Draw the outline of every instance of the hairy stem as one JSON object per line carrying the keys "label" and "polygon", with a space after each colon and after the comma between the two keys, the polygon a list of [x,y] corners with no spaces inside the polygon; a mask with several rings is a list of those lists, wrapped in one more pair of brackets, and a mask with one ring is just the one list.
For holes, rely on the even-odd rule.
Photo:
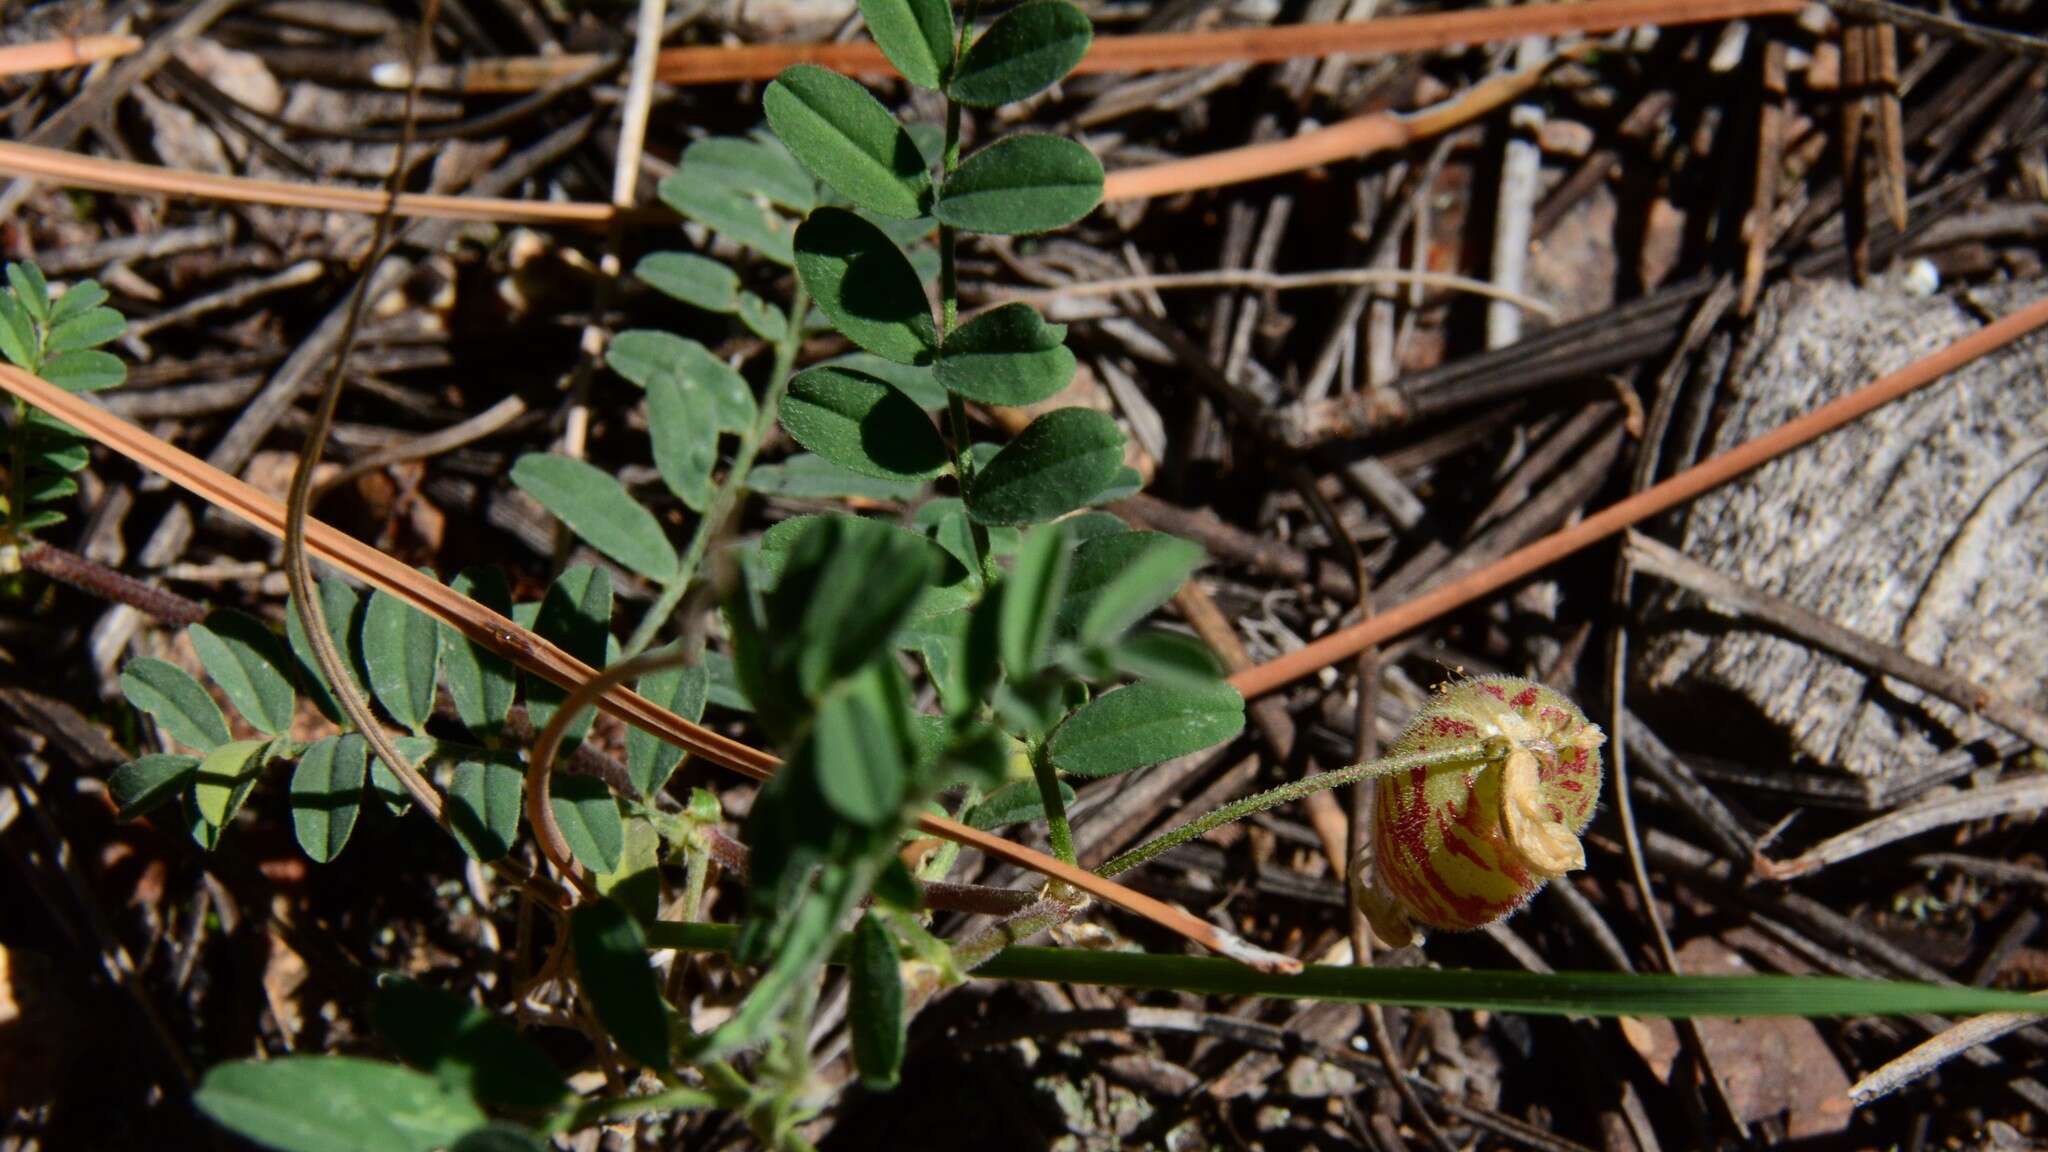
{"label": "hairy stem", "polygon": [[1034,776],[1041,795],[1048,824],[1050,844],[1055,856],[1063,862],[1071,864],[1076,862],[1071,829],[1059,787],[1056,771],[1042,746],[1033,752],[1031,759]]}
{"label": "hairy stem", "polygon": [[1193,821],[1180,826],[1113,859],[1097,870],[1099,876],[1114,876],[1223,825],[1321,791],[1387,775],[1445,764],[1483,762],[1506,756],[1508,750],[1503,738],[1493,737],[1478,741],[1383,758],[1346,768],[1306,777],[1218,808]]}
{"label": "hairy stem", "polygon": [[623,658],[632,658],[646,649],[668,622],[690,588],[713,539],[723,530],[724,524],[736,508],[759,449],[772,432],[801,346],[805,315],[809,308],[809,296],[799,279],[792,295],[788,328],[777,344],[769,383],[758,409],[754,427],[742,438],[734,460],[697,525],[679,565],[622,650]]}

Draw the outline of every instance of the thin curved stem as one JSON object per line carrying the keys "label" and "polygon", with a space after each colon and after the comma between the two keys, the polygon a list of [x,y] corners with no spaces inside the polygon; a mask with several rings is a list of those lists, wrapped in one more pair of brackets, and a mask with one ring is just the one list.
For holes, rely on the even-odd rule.
{"label": "thin curved stem", "polygon": [[1483,740],[1383,758],[1350,767],[1309,776],[1223,806],[1114,858],[1096,871],[1099,876],[1112,877],[1226,824],[1325,790],[1396,773],[1454,763],[1486,762],[1507,756],[1508,748],[1504,737],[1490,737]]}

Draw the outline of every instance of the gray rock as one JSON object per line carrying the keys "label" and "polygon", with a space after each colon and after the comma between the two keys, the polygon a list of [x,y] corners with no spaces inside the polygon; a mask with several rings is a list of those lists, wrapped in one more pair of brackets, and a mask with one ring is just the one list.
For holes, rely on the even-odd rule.
{"label": "gray rock", "polygon": [[[1684,514],[1681,547],[1690,557],[2030,706],[2048,708],[2048,341],[2036,336],[1982,360],[1694,502]],[[1794,758],[1875,779],[1987,731],[1983,722],[1901,683],[1871,684],[1863,674],[1802,644],[1758,631],[1677,629],[1648,644],[1637,676],[1655,700],[1738,734],[1760,721],[1783,735]],[[1954,299],[1917,297],[1895,286],[1824,282],[1784,284],[1769,294],[1729,376],[1709,452],[1726,450],[1933,352],[1983,325],[1979,315]],[[2001,315],[2040,298],[2048,286],[2037,282],[1978,291],[1972,298],[1985,311]],[[1698,599],[1665,592],[1661,607],[1699,610]],[[1729,758],[1751,759],[1754,747],[1729,747]]]}

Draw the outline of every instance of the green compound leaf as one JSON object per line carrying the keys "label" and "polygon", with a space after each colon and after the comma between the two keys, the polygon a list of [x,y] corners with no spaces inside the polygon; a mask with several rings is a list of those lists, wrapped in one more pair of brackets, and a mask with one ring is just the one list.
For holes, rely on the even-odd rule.
{"label": "green compound leaf", "polygon": [[287,670],[290,664],[282,642],[260,620],[229,608],[212,611],[205,623],[191,626],[187,633],[207,673],[246,720],[263,732],[277,736],[288,729],[295,713],[296,697]]}
{"label": "green compound leaf", "polygon": [[871,911],[859,920],[853,933],[848,1012],[854,1060],[864,1086],[884,1091],[896,1085],[905,1050],[904,989],[896,945],[886,925]]}
{"label": "green compound leaf", "polygon": [[426,1074],[392,1064],[344,1056],[291,1056],[220,1064],[209,1070],[193,1098],[196,1106],[222,1127],[277,1152],[430,1152],[455,1145],[467,1132],[485,1125],[488,1119],[470,1096]]}
{"label": "green compound leaf", "polygon": [[358,733],[349,733],[326,737],[307,750],[297,765],[290,784],[290,799],[296,839],[307,856],[320,864],[330,862],[343,851],[359,815],[368,769],[367,741]]}
{"label": "green compound leaf", "polygon": [[746,477],[747,488],[757,493],[809,500],[850,498],[877,501],[909,502],[924,490],[921,482],[888,480],[857,474],[814,454],[801,453],[787,458],[778,464],[755,466]]}
{"label": "green compound leaf", "polygon": [[678,557],[656,517],[631,497],[614,477],[583,461],[551,453],[535,453],[522,456],[510,472],[512,481],[596,549],[627,568],[659,583],[671,578],[678,567]]}
{"label": "green compound leaf", "polygon": [[[1038,821],[1045,818],[1044,797],[1034,780],[1019,780],[1003,786],[966,812],[962,818],[969,826],[985,831],[990,831],[1013,824]],[[1073,789],[1061,780],[1058,784],[1064,804],[1071,805],[1077,800]]]}
{"label": "green compound leaf", "polygon": [[1130,532],[1090,541],[1077,552],[1077,577],[1085,573],[1085,585],[1078,579],[1060,618],[1083,645],[1104,644],[1114,639],[1172,597],[1205,559],[1200,546],[1161,532]]}
{"label": "green compound leaf", "polygon": [[877,226],[844,209],[820,208],[797,229],[796,266],[806,288],[837,328],[858,346],[888,360],[910,365],[929,364],[938,342],[930,305],[917,274],[901,251]]}
{"label": "green compound leaf", "polygon": [[144,656],[130,662],[121,672],[120,685],[124,695],[133,706],[151,715],[166,734],[181,744],[205,752],[228,743],[230,735],[219,707],[196,680],[176,666]]}
{"label": "green compound leaf", "polygon": [[940,89],[950,75],[954,64],[955,30],[949,0],[860,0],[860,10],[872,36],[888,61],[911,83],[927,89]]}
{"label": "green compound leaf", "polygon": [[1062,391],[1071,381],[1076,369],[1076,358],[1065,345],[1066,325],[1047,324],[1035,309],[1021,302],[1003,305],[973,318],[945,339],[934,367],[935,378],[944,388],[969,400],[997,406],[1023,406],[1039,403]]}
{"label": "green compound leaf", "polygon": [[523,801],[523,773],[518,766],[493,760],[459,762],[450,777],[446,808],[451,832],[465,852],[474,859],[487,864],[503,857],[510,849],[517,836]]}
{"label": "green compound leaf", "polygon": [[715,491],[712,475],[717,463],[719,433],[716,402],[698,378],[672,374],[652,379],[647,386],[647,408],[652,455],[665,485],[686,507],[701,513],[711,504]]}
{"label": "green compound leaf", "polygon": [[117,339],[125,329],[126,322],[119,312],[106,307],[94,307],[53,326],[46,335],[46,348],[51,354],[74,350],[94,348]]}
{"label": "green compound leaf", "polygon": [[558,775],[552,781],[549,792],[550,805],[563,836],[575,857],[584,867],[600,874],[616,871],[624,848],[624,824],[617,802],[604,782],[593,777]]}
{"label": "green compound leaf", "polygon": [[[701,665],[665,669],[643,677],[636,686],[636,691],[651,702],[695,723],[701,719],[707,702],[710,679],[708,669]],[[683,750],[637,727],[630,727],[627,736],[627,774],[635,789],[642,797],[651,798],[657,794],[683,759]]]}
{"label": "green compound leaf", "polygon": [[129,820],[145,815],[172,798],[191,780],[201,761],[196,757],[168,754],[150,754],[119,766],[108,778],[107,789],[117,805],[120,820]]}
{"label": "green compound leaf", "polygon": [[[462,633],[444,623],[438,625],[440,659],[455,708],[465,727],[480,741],[490,746],[500,740],[516,694],[517,678],[513,666],[501,656],[469,641]],[[510,589],[503,571],[493,566],[480,566],[464,571],[451,582],[451,589],[492,611],[509,618],[512,610]]]}
{"label": "green compound leaf", "polygon": [[763,93],[763,109],[777,136],[805,168],[854,204],[880,215],[912,220],[929,212],[932,185],[926,164],[913,139],[888,110],[857,81],[813,65],[797,65],[782,72]]}
{"label": "green compound leaf", "polygon": [[214,829],[224,828],[237,812],[253,786],[264,761],[264,753],[270,746],[270,740],[253,739],[229,742],[214,748],[203,757],[193,778],[193,791],[198,813]]}
{"label": "green compound leaf", "polygon": [[1002,16],[967,50],[947,90],[954,100],[971,107],[986,108],[1023,100],[1058,82],[1084,57],[1093,38],[1089,18],[1066,0],[1039,0],[1019,6]]}
{"label": "green compound leaf", "polygon": [[[566,568],[546,594],[535,618],[532,629],[592,668],[604,667],[611,642],[609,627],[613,597],[609,573],[586,566]],[[536,730],[545,729],[568,694],[562,688],[540,678],[528,676],[526,697],[529,717]],[[586,708],[569,724],[562,748],[565,752],[578,743],[594,721],[596,709]]]}
{"label": "green compound leaf", "polygon": [[976,473],[967,500],[970,514],[982,524],[1013,525],[1045,521],[1085,505],[1122,467],[1124,440],[1112,419],[1102,413],[1082,408],[1062,408],[1042,415]]}
{"label": "green compound leaf", "polygon": [[118,357],[100,350],[80,349],[58,354],[45,361],[42,374],[45,379],[68,392],[77,393],[96,392],[120,386],[127,378],[127,367]]}
{"label": "green compound leaf", "polygon": [[816,205],[815,181],[780,143],[764,134],[764,138],[710,137],[692,143],[686,148],[679,171],[683,177],[712,187],[749,196],[758,196],[797,213],[809,213]]}
{"label": "green compound leaf", "polygon": [[1001,660],[1013,679],[1023,680],[1043,667],[1045,653],[1052,638],[1057,612],[1067,582],[1071,552],[1066,535],[1059,524],[1050,524],[1028,533],[1011,572],[1000,586],[998,635]]}
{"label": "green compound leaf", "polygon": [[944,471],[951,460],[948,447],[922,408],[883,381],[844,368],[818,367],[799,374],[791,381],[779,415],[784,428],[802,446],[848,471],[879,479],[909,481],[929,479]]}
{"label": "green compound leaf", "polygon": [[1200,688],[1147,680],[1104,694],[1075,711],[1053,733],[1045,747],[1054,767],[1077,776],[1094,777],[1114,775],[1196,752],[1235,737],[1244,727],[1244,703],[1239,693],[1227,683],[1217,682]]}
{"label": "green compound leaf", "polygon": [[1100,203],[1104,181],[1102,166],[1092,153],[1077,141],[1048,135],[1021,135],[1005,138],[968,158],[948,179],[933,212],[941,222],[966,231],[989,234],[1019,235],[1049,232],[1082,219]]}
{"label": "green compound leaf", "polygon": [[624,1052],[647,1067],[667,1070],[671,1065],[668,1014],[645,950],[645,940],[640,927],[623,905],[605,898],[578,907],[571,916],[571,938],[581,986],[599,1020]]}
{"label": "green compound leaf", "polygon": [[379,589],[371,594],[362,625],[362,649],[371,686],[376,696],[394,722],[420,736],[433,713],[439,659],[439,639],[436,621],[401,599]]}
{"label": "green compound leaf", "polygon": [[380,979],[371,1007],[375,1029],[399,1058],[485,1104],[519,1113],[532,1113],[556,1105],[569,1097],[569,1087],[539,1046],[522,1036],[510,1021],[459,996],[394,975]]}
{"label": "green compound leaf", "polygon": [[663,179],[656,188],[662,201],[681,215],[742,246],[751,248],[767,259],[786,265],[792,262],[793,221],[747,194],[707,181],[694,179],[681,170]]}
{"label": "green compound leaf", "polygon": [[713,313],[730,314],[737,310],[740,288],[738,275],[722,263],[693,253],[663,252],[648,255],[638,262],[632,275],[674,299]]}

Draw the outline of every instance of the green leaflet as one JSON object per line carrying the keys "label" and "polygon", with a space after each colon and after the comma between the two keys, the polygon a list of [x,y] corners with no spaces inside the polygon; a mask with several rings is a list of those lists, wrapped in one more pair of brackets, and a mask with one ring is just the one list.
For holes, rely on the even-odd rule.
{"label": "green leaflet", "polygon": [[[462,633],[443,623],[438,626],[440,660],[458,716],[476,739],[490,746],[500,740],[516,694],[517,678],[513,666],[501,656],[469,641]],[[512,612],[511,594],[504,572],[494,566],[481,566],[464,571],[451,582],[452,590],[507,618]]]}
{"label": "green leaflet", "polygon": [[1039,403],[1057,394],[1071,382],[1076,368],[1075,355],[1065,346],[1066,326],[1047,324],[1033,307],[1021,302],[1006,304],[975,317],[945,338],[933,371],[941,386],[967,399],[991,405],[1022,406]]}
{"label": "green leaflet", "polygon": [[883,1091],[896,1085],[905,1049],[904,989],[896,945],[883,921],[871,910],[858,921],[853,934],[849,1006],[849,1022],[854,1058],[864,1086]]}
{"label": "green leaflet", "polygon": [[591,777],[556,774],[549,788],[550,805],[563,836],[577,860],[594,873],[607,873],[617,870],[624,847],[624,825],[617,803],[603,781]]}
{"label": "green leaflet", "polygon": [[1144,681],[1101,695],[1068,716],[1052,734],[1045,748],[1052,764],[1062,771],[1087,778],[1114,775],[1196,752],[1235,737],[1244,727],[1244,704],[1236,689],[1221,681],[1199,688],[1164,682]]}
{"label": "green leaflet", "polygon": [[1012,525],[1048,520],[1085,505],[1122,468],[1123,438],[1112,420],[1101,413],[1081,408],[1062,408],[1042,415],[976,473],[967,501],[971,516],[983,524]]}
{"label": "green leaflet", "polygon": [[1012,677],[1021,680],[1037,672],[1043,665],[1046,652],[1052,638],[1059,605],[1067,583],[1071,553],[1065,533],[1057,523],[1040,527],[1027,535],[1011,572],[1000,585],[998,638],[1002,663]]}
{"label": "green leaflet", "polygon": [[813,65],[798,65],[785,70],[763,93],[763,108],[776,135],[805,168],[856,205],[885,216],[909,220],[926,214],[931,202],[931,181],[924,159],[910,135],[872,94],[852,79]]}
{"label": "green leaflet", "polygon": [[327,737],[306,750],[296,767],[290,785],[290,801],[296,838],[308,857],[319,863],[331,862],[344,849],[359,815],[368,769],[368,744],[359,733],[346,733]]}
{"label": "green leaflet", "polygon": [[968,49],[946,91],[954,100],[972,107],[986,108],[1023,100],[1061,80],[1083,58],[1092,40],[1092,27],[1086,15],[1065,0],[1034,0],[1005,13]]}
{"label": "green leaflet", "polygon": [[516,838],[522,813],[523,774],[517,765],[492,760],[459,762],[449,780],[446,807],[450,830],[466,854],[486,864],[505,856]]}
{"label": "green leaflet", "polygon": [[860,0],[859,6],[868,29],[889,62],[911,83],[927,89],[941,89],[953,70],[955,45],[955,29],[949,0]]}
{"label": "green leaflet", "polygon": [[209,751],[201,760],[192,779],[193,793],[198,814],[212,828],[223,829],[240,808],[254,784],[271,742],[262,738],[227,742]]}
{"label": "green leaflet", "polygon": [[488,1119],[470,1096],[424,1073],[386,1063],[345,1056],[285,1056],[262,1061],[236,1061],[211,1068],[192,1098],[200,1111],[229,1130],[278,1152],[429,1152],[454,1145],[464,1134],[484,1125]]}
{"label": "green leaflet", "polygon": [[633,499],[616,479],[584,461],[549,453],[532,453],[521,457],[510,472],[512,481],[596,549],[622,565],[658,583],[673,577],[680,561],[658,520],[642,505]]}
{"label": "green leaflet", "polygon": [[1046,135],[1022,135],[1005,138],[968,158],[947,180],[933,211],[939,221],[963,230],[987,234],[1022,235],[1053,231],[1085,217],[1101,200],[1104,178],[1100,163],[1088,149],[1074,140]]}
{"label": "green leaflet", "polygon": [[918,276],[900,250],[875,225],[844,209],[820,208],[799,227],[796,240],[796,266],[807,290],[838,329],[861,348],[896,363],[918,365],[930,362],[938,341],[930,306]]}
{"label": "green leaflet", "polygon": [[257,619],[229,608],[211,612],[204,623],[191,626],[186,632],[208,674],[247,721],[269,735],[280,735],[291,725],[297,699],[287,673],[286,653],[278,637]]}
{"label": "green leaflet", "polygon": [[829,461],[852,472],[879,479],[906,481],[929,479],[947,469],[951,452],[924,411],[906,396],[882,381],[844,368],[820,367],[801,373],[791,381],[779,415],[783,426],[799,444]]}
{"label": "green leaflet", "polygon": [[435,620],[397,597],[378,589],[372,593],[363,621],[362,650],[372,688],[387,714],[399,725],[420,736],[432,716],[439,663],[439,635]]}
{"label": "green leaflet", "polygon": [[120,819],[129,820],[147,814],[177,794],[191,780],[201,761],[197,757],[167,754],[150,754],[121,765],[109,777],[107,787],[118,808]]}
{"label": "green leaflet", "polygon": [[571,1093],[543,1050],[519,1033],[508,1019],[470,1003],[462,997],[394,975],[380,979],[372,1004],[373,1026],[397,1056],[449,1086],[489,1105],[519,1113],[531,1113],[563,1102]]}
{"label": "green leaflet", "polygon": [[645,940],[640,926],[620,903],[606,899],[580,905],[571,915],[571,936],[580,985],[601,1023],[626,1054],[648,1067],[665,1070],[670,1066],[668,1010],[645,952]]}
{"label": "green leaflet", "polygon": [[635,265],[633,276],[677,300],[714,313],[731,314],[737,310],[740,288],[738,275],[722,263],[693,253],[661,252],[645,256]]}
{"label": "green leaflet", "polygon": [[129,662],[121,673],[120,684],[125,697],[137,708],[151,715],[166,734],[181,744],[205,752],[227,743],[230,735],[219,708],[194,679],[180,669],[161,660],[144,657]]}

